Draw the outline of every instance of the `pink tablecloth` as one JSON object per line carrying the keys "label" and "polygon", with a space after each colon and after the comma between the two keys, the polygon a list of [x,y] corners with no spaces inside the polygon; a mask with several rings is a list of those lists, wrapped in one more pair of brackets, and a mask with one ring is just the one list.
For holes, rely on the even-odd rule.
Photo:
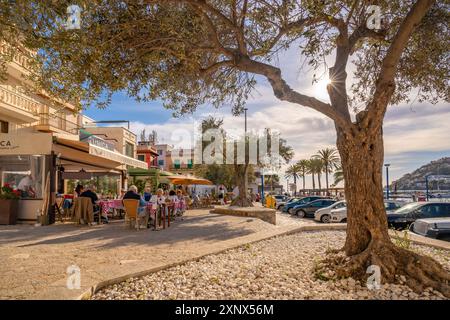
{"label": "pink tablecloth", "polygon": [[101,208],[103,217],[104,216],[106,216],[108,212],[112,209],[123,209],[122,199],[115,199],[113,200],[103,200],[99,201],[99,204]]}

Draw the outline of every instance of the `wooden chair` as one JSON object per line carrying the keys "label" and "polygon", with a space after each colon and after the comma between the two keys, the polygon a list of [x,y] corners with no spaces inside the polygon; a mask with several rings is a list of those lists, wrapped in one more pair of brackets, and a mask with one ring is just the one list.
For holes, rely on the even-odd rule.
{"label": "wooden chair", "polygon": [[77,224],[79,224],[81,219],[85,223],[89,224],[93,222],[93,207],[91,199],[87,197],[79,197],[74,199],[73,212],[74,217]]}
{"label": "wooden chair", "polygon": [[55,210],[55,214],[60,217],[59,218],[60,222],[63,222],[63,212],[64,214],[63,206],[64,198],[62,197],[56,197],[54,206]]}
{"label": "wooden chair", "polygon": [[134,220],[136,228],[139,230],[139,220],[138,214],[139,204],[139,200],[133,199],[124,199],[123,202],[124,207],[125,211],[125,220],[129,219],[130,227],[132,227],[132,221]]}

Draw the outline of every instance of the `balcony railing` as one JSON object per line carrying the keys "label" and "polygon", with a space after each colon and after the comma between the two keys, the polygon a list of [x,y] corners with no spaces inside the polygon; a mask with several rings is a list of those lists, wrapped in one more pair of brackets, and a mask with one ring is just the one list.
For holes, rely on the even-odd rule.
{"label": "balcony railing", "polygon": [[36,116],[40,112],[42,104],[31,99],[25,96],[20,93],[7,89],[4,87],[0,87],[0,101],[22,111],[30,113]]}
{"label": "balcony railing", "polygon": [[58,129],[58,130],[78,135],[79,133],[80,126],[76,123],[69,121],[64,118],[60,116],[46,113],[41,113],[40,115],[40,119],[38,125],[41,126],[49,126],[51,130],[52,129]]}
{"label": "balcony railing", "polygon": [[11,48],[12,47],[4,43],[0,43],[0,53],[6,55],[7,55],[11,53],[7,51],[10,50],[14,50],[14,52],[12,56],[12,61],[18,65],[25,69],[30,70],[29,58],[23,53],[18,49],[15,50]]}

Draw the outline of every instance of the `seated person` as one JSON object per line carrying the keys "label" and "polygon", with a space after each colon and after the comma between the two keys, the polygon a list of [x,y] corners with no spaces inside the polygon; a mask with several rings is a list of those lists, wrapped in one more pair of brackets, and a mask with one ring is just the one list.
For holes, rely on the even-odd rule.
{"label": "seated person", "polygon": [[135,185],[131,185],[128,189],[128,191],[124,194],[123,199],[123,200],[128,199],[132,199],[139,200],[138,216],[139,218],[146,217],[147,213],[146,210],[147,202],[138,194],[138,190],[136,186]]}
{"label": "seated person", "polygon": [[178,199],[175,191],[173,190],[172,189],[169,193],[169,198],[173,204],[174,203],[177,202]]}
{"label": "seated person", "polygon": [[80,197],[86,197],[90,198],[93,205],[96,205],[96,202],[99,200],[98,196],[95,192],[95,188],[92,184],[91,186],[88,186],[85,191],[83,191],[80,195]]}
{"label": "seated person", "polygon": [[155,195],[152,195],[150,202],[160,205],[161,204],[165,204],[165,198],[164,193],[162,189],[158,189]]}
{"label": "seated person", "polygon": [[32,177],[29,173],[29,175],[27,175],[23,178],[20,181],[17,188],[21,193],[21,197],[28,198],[34,198],[36,197],[36,193],[33,187],[34,186],[34,182]]}
{"label": "seated person", "polygon": [[75,196],[78,197],[84,192],[84,187],[80,184],[78,184],[75,189],[74,196],[75,198]]}
{"label": "seated person", "polygon": [[[99,214],[100,210],[100,208],[98,204],[97,203],[99,200],[98,196],[95,192],[95,186],[93,185],[91,185],[86,187],[85,191],[83,191],[80,195],[80,197],[85,197],[90,198],[93,205],[93,207],[94,215],[95,215]],[[108,222],[108,218],[102,216],[103,219],[105,219],[105,222]]]}
{"label": "seated person", "polygon": [[151,192],[151,188],[150,187],[146,187],[144,193],[144,200],[148,202],[148,200],[149,202],[152,196]]}
{"label": "seated person", "polygon": [[178,189],[176,193],[177,200],[176,205],[176,215],[180,216],[181,215],[183,214],[186,209],[185,197],[183,195],[182,190]]}
{"label": "seated person", "polygon": [[[151,197],[150,202],[157,206],[158,210],[159,209],[161,205],[166,205],[166,197],[164,196],[164,192],[162,189],[158,189],[156,192],[156,194]],[[165,213],[167,216],[168,211],[167,206],[165,206]],[[158,211],[159,213],[159,210]]]}

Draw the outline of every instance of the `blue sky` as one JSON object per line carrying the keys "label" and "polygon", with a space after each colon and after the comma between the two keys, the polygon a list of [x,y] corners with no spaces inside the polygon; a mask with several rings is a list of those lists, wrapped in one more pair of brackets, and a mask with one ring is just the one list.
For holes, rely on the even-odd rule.
{"label": "blue sky", "polygon": [[[446,156],[450,156],[450,104],[443,102],[436,105],[415,102],[415,103],[392,106],[388,109],[384,123],[385,157],[386,163],[391,163],[390,176],[394,180],[428,162]],[[280,101],[274,97],[273,92],[265,79],[258,78],[258,84],[247,104],[248,110],[248,128],[259,130],[268,127],[279,130],[281,134],[294,149],[295,159],[308,158],[320,149],[334,146],[336,137],[332,121],[315,111],[304,107]],[[172,111],[164,109],[160,100],[149,103],[138,103],[121,92],[113,96],[112,103],[106,110],[91,108],[83,113],[97,120],[131,120],[131,130],[138,134],[144,127],[148,133],[152,130],[158,131],[159,142],[176,144],[174,133],[178,132],[178,137],[192,131],[201,118],[211,114],[224,120],[225,129],[231,130],[244,127],[244,116],[233,117],[228,106],[217,110],[208,106],[201,107],[192,115],[176,119],[172,118]],[[295,47],[280,55],[276,63],[281,69],[283,75],[292,88],[327,102],[326,78],[312,86],[312,71],[299,68],[302,61]],[[283,170],[279,175],[283,178]],[[282,178],[282,182],[287,182]]]}

